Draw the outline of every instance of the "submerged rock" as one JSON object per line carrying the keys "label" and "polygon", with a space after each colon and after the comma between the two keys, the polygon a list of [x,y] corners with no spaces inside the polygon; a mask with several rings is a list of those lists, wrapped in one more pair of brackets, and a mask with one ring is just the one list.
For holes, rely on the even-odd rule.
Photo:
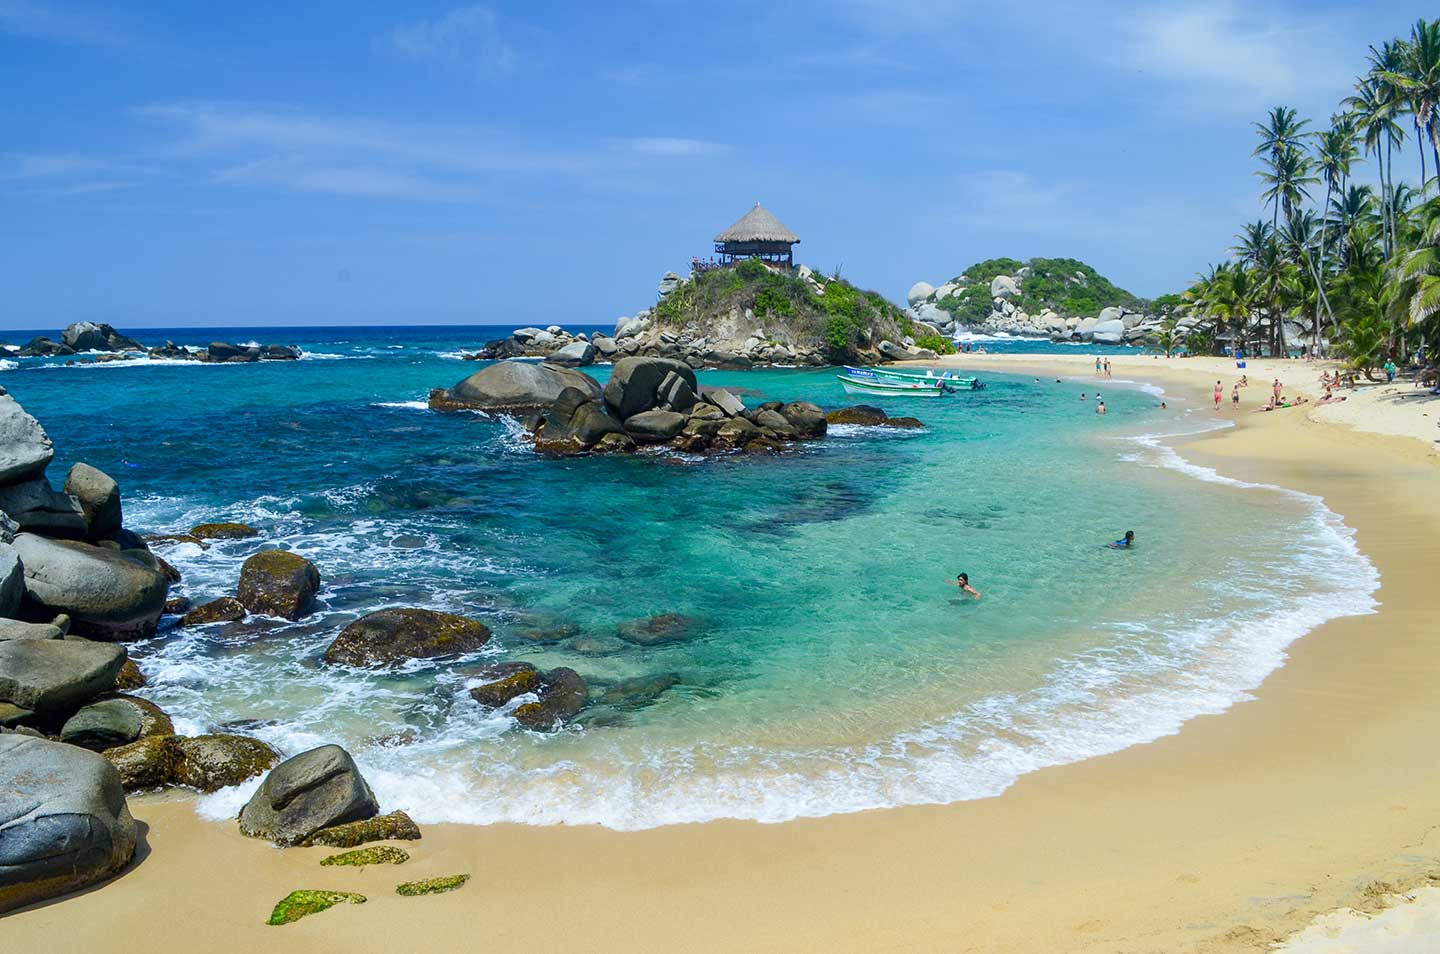
{"label": "submerged rock", "polygon": [[565,667],[560,667],[546,673],[543,679],[538,701],[521,705],[511,714],[524,727],[543,731],[558,728],[582,710],[588,700],[589,690],[585,680],[573,670]]}
{"label": "submerged rock", "polygon": [[396,665],[410,659],[425,659],[471,652],[481,648],[490,638],[491,632],[483,623],[462,616],[430,610],[410,608],[392,608],[371,613],[347,625],[325,652],[324,658],[327,663],[355,666]]}
{"label": "submerged rock", "polygon": [[265,838],[281,845],[299,844],[323,828],[374,817],[378,812],[378,803],[348,752],[336,745],[327,745],[293,756],[272,769],[240,814],[240,831],[247,836]]}
{"label": "submerged rock", "polygon": [[176,625],[183,627],[202,625],[220,622],[228,622],[243,621],[248,615],[245,606],[237,599],[230,597],[222,597],[185,612]]}
{"label": "submerged rock", "polygon": [[644,646],[654,646],[681,641],[689,636],[695,628],[694,620],[681,614],[667,613],[643,619],[624,622],[617,626],[617,633],[623,640]]}
{"label": "submerged rock", "polygon": [[52,540],[22,532],[13,543],[25,567],[27,602],[48,613],[64,613],[71,618],[74,633],[104,639],[136,639],[153,635],[165,605],[169,582],[151,554],[142,550],[115,550],[68,540]]}
{"label": "submerged rock", "polygon": [[320,586],[320,573],[310,561],[293,552],[276,549],[268,549],[251,556],[242,566],[236,599],[250,612],[279,617],[294,621],[308,615],[314,603],[314,597]]}
{"label": "submerged rock", "polygon": [[470,690],[471,698],[486,708],[499,708],[515,698],[526,693],[537,692],[541,686],[541,678],[538,670],[532,665],[525,663],[515,663],[512,671],[497,675],[494,679]]}
{"label": "submerged rock", "polygon": [[680,679],[677,674],[667,673],[658,675],[621,680],[608,687],[597,700],[597,704],[619,709],[638,709],[651,705],[664,693],[679,683]]}
{"label": "submerged rock", "polygon": [[321,912],[340,903],[362,904],[368,900],[365,896],[357,893],[339,891],[306,889],[292,892],[276,904],[267,923],[273,927],[291,923],[312,914]]}
{"label": "submerged rock", "polygon": [[359,821],[340,824],[322,829],[302,843],[307,846],[350,847],[375,841],[398,840],[419,840],[422,834],[416,824],[404,811],[396,811]]}
{"label": "submerged rock", "polygon": [[858,405],[829,412],[825,417],[829,424],[840,424],[874,426],[884,424],[888,417],[885,411],[877,407],[866,405]]}
{"label": "submerged rock", "polygon": [[85,749],[18,734],[0,734],[0,914],[43,899],[66,894],[115,874],[131,861],[136,845],[136,827],[128,809],[117,771],[100,756]]}
{"label": "submerged rock", "polygon": [[173,538],[178,541],[189,542],[203,540],[225,540],[254,538],[260,536],[260,531],[249,525],[237,522],[203,523],[192,528],[187,535],[179,535]]}

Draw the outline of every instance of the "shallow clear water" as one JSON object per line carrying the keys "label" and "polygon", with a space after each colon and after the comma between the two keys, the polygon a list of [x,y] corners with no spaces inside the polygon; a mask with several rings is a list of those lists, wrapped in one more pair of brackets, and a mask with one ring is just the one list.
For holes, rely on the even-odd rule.
{"label": "shallow clear water", "polygon": [[[1368,611],[1375,573],[1318,500],[1230,481],[1189,465],[1150,435],[1203,428],[1134,387],[1102,385],[1110,414],[1097,418],[1093,379],[1058,382],[989,375],[987,390],[932,401],[889,399],[891,414],[915,414],[929,426],[922,432],[840,427],[825,442],[779,458],[690,459],[672,454],[596,459],[537,459],[509,426],[473,414],[442,415],[425,410],[424,396],[480,366],[455,359],[495,334],[469,329],[253,331],[259,340],[302,344],[301,362],[219,366],[58,367],[24,360],[0,381],[43,421],[59,449],[55,479],[82,458],[116,476],[125,492],[127,524],[146,532],[179,531],[204,520],[239,519],[265,530],[265,537],[205,550],[182,545],[165,555],[186,574],[176,592],[200,601],[232,592],[241,561],[262,544],[290,547],[321,568],[323,611],[300,625],[265,622],[166,632],[131,649],[152,680],[148,692],[192,731],[237,724],[289,751],[338,740],[356,752],[386,806],[405,808],[420,820],[600,823],[624,829],[721,817],[775,819],[996,794],[1019,775],[1173,732],[1188,716],[1224,709],[1281,662],[1284,646],[1321,620]],[[547,737],[486,712],[467,697],[477,660],[528,659],[540,666],[572,665],[599,692],[620,679],[672,674],[680,681],[645,708],[592,707],[577,726]],[[394,604],[471,613],[490,624],[497,636],[477,658],[416,664],[397,674],[335,670],[316,661],[341,626],[361,613]],[[746,401],[808,399],[828,408],[852,403],[830,373],[812,369],[701,373],[702,382],[749,389]],[[521,631],[564,623],[578,626],[581,640],[610,644],[617,623],[664,612],[684,613],[695,621],[687,641],[665,647],[533,645]],[[206,800],[206,811],[229,814],[248,792],[235,790]],[[1103,546],[1127,529],[1136,529],[1141,546],[1122,553]],[[947,584],[960,570],[985,594],[978,602]]]}

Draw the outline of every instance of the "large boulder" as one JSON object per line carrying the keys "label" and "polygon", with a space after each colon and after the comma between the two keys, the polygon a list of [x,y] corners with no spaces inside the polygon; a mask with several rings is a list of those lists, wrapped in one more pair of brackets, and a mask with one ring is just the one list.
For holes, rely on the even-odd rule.
{"label": "large boulder", "polygon": [[1020,294],[1021,289],[1017,280],[1009,276],[999,275],[992,279],[990,290],[991,298],[1009,298]]}
{"label": "large boulder", "polygon": [[797,436],[803,439],[817,439],[825,436],[828,423],[824,413],[816,404],[801,401],[784,404],[778,411],[794,429]]}
{"label": "large boulder", "polygon": [[491,636],[490,629],[478,621],[454,614],[415,608],[389,608],[368,614],[347,625],[325,651],[324,658],[327,663],[355,666],[397,665],[411,659],[425,659],[472,652],[484,646]]}
{"label": "large boulder", "polygon": [[234,622],[243,621],[247,616],[245,605],[233,597],[222,597],[186,611],[177,622],[177,626],[186,627],[210,624],[220,622]]}
{"label": "large boulder", "polygon": [[1098,321],[1090,328],[1090,339],[1096,344],[1121,344],[1126,330],[1122,319],[1117,318],[1109,320]]}
{"label": "large boulder", "polygon": [[65,715],[92,699],[112,689],[126,659],[126,651],[119,645],[71,639],[26,639],[0,641],[0,700],[48,716]]}
{"label": "large boulder", "polygon": [[61,343],[77,352],[90,351],[144,351],[144,346],[134,339],[119,333],[113,326],[105,323],[77,322],[66,327],[62,333]]}
{"label": "large boulder", "polygon": [[655,409],[641,412],[625,419],[624,426],[626,433],[638,443],[645,444],[663,443],[676,437],[686,425],[687,416],[673,411]]}
{"label": "large boulder", "polygon": [[858,405],[839,409],[825,414],[828,424],[875,426],[884,424],[888,418],[887,412],[877,407],[866,405]]}
{"label": "large boulder", "polygon": [[606,435],[624,433],[621,424],[607,414],[602,404],[577,388],[565,388],[543,417],[536,443],[537,450],[549,453],[574,453],[587,449],[597,443]]}
{"label": "large boulder", "polygon": [[26,602],[50,614],[63,613],[70,617],[73,633],[101,639],[146,638],[153,635],[165,605],[169,582],[154,556],[145,550],[116,550],[68,540],[52,540],[22,532],[13,544],[25,568]]}
{"label": "large boulder", "polygon": [[70,892],[112,876],[129,863],[136,845],[136,827],[128,809],[118,773],[103,757],[80,748],[17,734],[0,735],[0,914],[31,903]]}
{"label": "large boulder", "polygon": [[544,731],[558,728],[581,711],[587,703],[589,695],[588,685],[582,677],[572,669],[560,667],[545,674],[538,692],[538,700],[517,707],[511,714],[520,724],[528,728]]}
{"label": "large boulder", "polygon": [[432,392],[431,405],[439,409],[465,408],[510,413],[541,410],[552,404],[567,387],[576,388],[593,400],[601,399],[602,389],[596,380],[581,372],[542,362],[500,361],[471,375],[447,390]]}
{"label": "large boulder", "polygon": [[88,526],[87,537],[92,540],[113,538],[122,528],[122,508],[120,491],[115,481],[103,472],[92,466],[81,462],[73,465],[67,476],[63,492],[76,500],[80,506]]}
{"label": "large boulder", "polygon": [[320,584],[320,575],[314,564],[294,552],[278,549],[266,549],[248,558],[242,566],[236,598],[249,612],[297,621],[310,613]]}
{"label": "large boulder", "polygon": [[5,513],[23,530],[55,537],[79,539],[87,534],[86,518],[80,504],[71,496],[55,491],[44,476],[39,476],[24,481],[0,487],[0,510]]}
{"label": "large boulder", "polygon": [[25,591],[23,567],[20,562],[19,556],[9,543],[0,543],[0,618],[13,618],[21,606]]}
{"label": "large boulder", "polygon": [[656,406],[658,389],[669,373],[676,373],[695,393],[699,390],[694,371],[686,362],[668,358],[629,356],[615,362],[603,392],[605,404],[618,419],[623,421]]}
{"label": "large boulder", "polygon": [[191,787],[203,792],[211,792],[238,784],[263,773],[280,762],[280,756],[272,747],[260,740],[251,737],[231,734],[213,734],[193,737],[177,737],[178,756],[174,768],[173,782]]}
{"label": "large boulder", "polygon": [[90,703],[80,709],[64,723],[60,733],[60,741],[98,751],[133,742],[142,735],[143,727],[142,714],[139,707],[128,700],[119,698],[109,698]]}
{"label": "large boulder", "polygon": [[21,405],[0,386],[0,484],[7,484],[41,475],[53,457],[53,446],[48,436],[36,419],[25,411]]}
{"label": "large boulder", "polygon": [[548,363],[570,367],[577,367],[593,364],[596,356],[596,347],[586,341],[575,341],[560,348],[544,359]]}
{"label": "large boulder", "polygon": [[936,289],[929,282],[919,281],[912,285],[907,294],[907,302],[913,306],[932,297],[936,293]]}
{"label": "large boulder", "polygon": [[380,807],[350,754],[337,745],[326,745],[294,756],[273,768],[240,813],[239,824],[242,833],[251,837],[265,838],[281,845],[297,845],[323,828],[373,817]]}

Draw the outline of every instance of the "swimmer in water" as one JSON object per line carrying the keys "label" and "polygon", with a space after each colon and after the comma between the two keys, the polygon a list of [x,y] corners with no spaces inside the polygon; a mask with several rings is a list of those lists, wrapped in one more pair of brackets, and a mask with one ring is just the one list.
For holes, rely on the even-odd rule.
{"label": "swimmer in water", "polygon": [[968,574],[963,572],[959,573],[953,584],[958,586],[962,592],[976,599],[980,598],[981,594],[970,585],[968,578]]}
{"label": "swimmer in water", "polygon": [[1111,548],[1118,549],[1128,549],[1133,547],[1135,542],[1135,532],[1132,530],[1127,530],[1122,538],[1107,545]]}
{"label": "swimmer in water", "polygon": [[1099,399],[1097,404],[1095,413],[1098,415],[1104,415],[1106,412],[1106,406],[1103,399]]}

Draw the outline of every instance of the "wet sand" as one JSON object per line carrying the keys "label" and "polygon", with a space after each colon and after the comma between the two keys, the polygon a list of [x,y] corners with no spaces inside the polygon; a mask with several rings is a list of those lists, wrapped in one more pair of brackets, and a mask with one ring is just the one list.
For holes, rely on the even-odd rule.
{"label": "wet sand", "polygon": [[[1332,621],[1291,646],[1289,661],[1244,702],[1221,715],[1196,718],[1175,735],[1104,757],[1032,773],[997,798],[766,825],[726,821],[627,833],[587,827],[427,826],[407,865],[353,870],[318,867],[327,849],[280,850],[238,836],[232,824],[202,821],[183,795],[131,799],[133,813],[148,826],[140,862],[109,884],[0,920],[7,949],[111,951],[436,951],[502,947],[517,950],[822,952],[1207,952],[1262,951],[1336,907],[1374,905],[1374,897],[1440,876],[1440,773],[1431,742],[1440,729],[1436,566],[1440,566],[1440,483],[1434,450],[1416,437],[1385,436],[1315,420],[1299,409],[1236,415],[1240,426],[1182,444],[1185,457],[1235,477],[1318,493],[1345,519],[1382,575],[1378,614]],[[1115,376],[1161,382],[1171,397],[1206,402],[1216,373],[1229,386],[1232,376],[1204,364],[1116,359]],[[356,890],[370,897],[281,928],[263,924],[274,902],[296,887]],[[964,356],[948,364],[1062,376],[1088,373],[1080,357]],[[459,872],[475,876],[460,891],[433,897],[397,898],[396,882]],[[1266,371],[1252,362],[1248,406],[1263,400]]]}

